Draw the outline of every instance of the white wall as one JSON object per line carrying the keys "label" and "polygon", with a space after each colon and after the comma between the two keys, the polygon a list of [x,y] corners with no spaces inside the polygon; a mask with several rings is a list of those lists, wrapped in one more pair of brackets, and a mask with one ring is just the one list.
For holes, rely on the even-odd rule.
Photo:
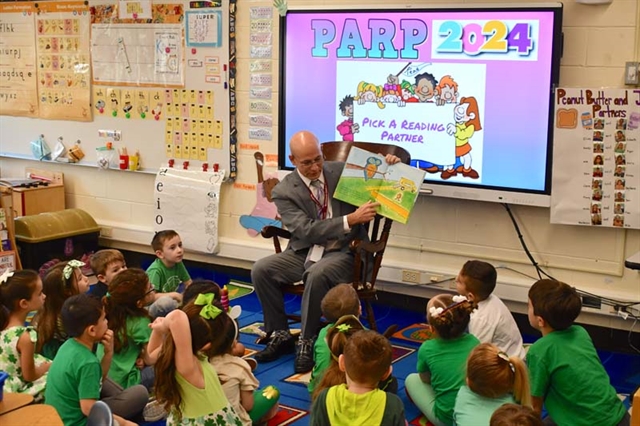
{"label": "white wall", "polygon": [[[400,284],[402,268],[427,271],[427,276],[455,275],[464,261],[470,258],[484,259],[496,265],[517,270],[500,269],[498,295],[513,302],[510,306],[517,311],[526,310],[526,290],[534,280],[521,274],[536,275],[529,263],[506,212],[497,204],[422,196],[419,200],[409,225],[394,224],[379,287],[392,291],[425,296],[440,292],[441,288]],[[549,224],[549,209],[512,206],[524,237],[535,258],[552,275],[581,289],[604,296],[640,301],[640,273],[624,268],[624,259],[640,250],[640,231],[556,225]],[[637,0],[615,0],[607,6],[585,6],[566,0],[564,15],[565,48],[560,83],[565,86],[623,86],[624,62],[640,59],[640,7]],[[42,164],[43,168],[64,171],[68,206],[85,209],[103,226],[113,227],[113,239],[102,239],[105,245],[148,252],[152,233],[154,176],[150,175],[99,170],[71,165]],[[221,252],[217,257],[193,254],[186,258],[249,269],[255,260],[271,252],[271,246],[260,238],[250,238],[238,222],[239,215],[249,213],[255,202],[255,192],[226,185],[222,189],[220,216]],[[270,1],[238,0],[238,124],[239,144],[250,142],[266,154],[277,154],[277,142],[248,141],[249,40],[249,8],[253,6],[270,6]],[[256,175],[252,149],[239,151],[238,184],[256,184]],[[632,325],[609,315],[607,307],[598,312],[586,309],[582,321],[628,329]],[[36,166],[31,160],[0,159],[1,176],[21,176],[25,168]],[[390,3],[380,0],[353,0],[347,4],[340,0],[325,0],[320,5],[354,7]],[[290,0],[290,5],[319,5],[317,1]],[[277,111],[277,71],[274,71],[274,111]],[[410,4],[414,6],[433,3],[422,0]],[[448,3],[480,3],[475,1],[452,1]],[[272,69],[277,70],[277,56]],[[448,289],[449,283],[439,286]]]}

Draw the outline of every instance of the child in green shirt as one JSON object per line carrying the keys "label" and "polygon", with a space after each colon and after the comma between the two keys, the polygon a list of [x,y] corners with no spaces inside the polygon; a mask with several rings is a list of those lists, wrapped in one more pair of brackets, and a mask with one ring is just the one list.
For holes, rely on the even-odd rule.
{"label": "child in green shirt", "polygon": [[149,313],[152,318],[163,316],[170,312],[178,307],[181,300],[181,295],[178,291],[182,283],[185,288],[191,284],[192,280],[183,263],[184,252],[181,239],[177,232],[170,230],[164,230],[155,234],[151,244],[157,258],[147,269],[146,272],[152,285],[156,291],[153,302],[149,308]]}
{"label": "child in green shirt", "polygon": [[469,354],[479,343],[478,339],[466,331],[475,305],[463,296],[453,296],[449,294],[440,294],[429,300],[427,307],[427,319],[433,331],[434,337],[422,343],[418,352],[417,373],[410,374],[405,380],[405,386],[407,394],[428,420],[436,426],[452,425],[455,400],[459,390],[465,383],[465,366]]}
{"label": "child in green shirt", "polygon": [[[69,339],[64,342],[50,368],[45,393],[45,402],[55,408],[66,426],[83,426],[87,424],[87,417],[96,401],[100,398],[102,380],[107,376],[113,353],[113,332],[108,329],[108,323],[102,304],[98,299],[85,294],[78,294],[69,298],[65,301],[61,312],[62,322]],[[104,400],[114,411],[112,403],[119,406],[126,417],[131,418],[140,414],[148,401],[148,394],[144,386],[134,386]],[[92,351],[93,346],[99,342],[106,348],[101,362]],[[114,419],[121,425],[132,426],[136,424],[114,414]]]}
{"label": "child in green shirt", "polygon": [[351,284],[338,284],[327,292],[321,302],[321,306],[322,314],[329,324],[321,329],[314,344],[314,366],[308,386],[308,392],[313,393],[315,388],[321,380],[324,373],[331,363],[331,353],[326,339],[328,331],[340,317],[347,315],[352,315],[358,318],[361,314],[361,306],[357,293]]}
{"label": "child in green shirt", "polygon": [[537,280],[530,289],[528,295],[528,316],[530,325],[542,333],[542,337],[531,346],[527,354],[527,362],[530,372],[533,407],[540,414],[544,405],[554,423],[559,425],[586,426],[592,425],[611,426],[625,426],[630,424],[630,417],[623,404],[618,397],[600,360],[590,337],[584,328],[574,324],[581,310],[581,299],[575,289],[564,283],[548,279]]}

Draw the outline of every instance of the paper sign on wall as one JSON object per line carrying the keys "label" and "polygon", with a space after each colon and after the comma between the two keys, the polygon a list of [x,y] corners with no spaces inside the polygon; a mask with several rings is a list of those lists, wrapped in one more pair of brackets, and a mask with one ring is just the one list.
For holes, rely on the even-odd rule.
{"label": "paper sign on wall", "polygon": [[558,88],[555,95],[556,103],[554,133],[554,154],[551,211],[551,223],[640,229],[640,89],[596,89]]}

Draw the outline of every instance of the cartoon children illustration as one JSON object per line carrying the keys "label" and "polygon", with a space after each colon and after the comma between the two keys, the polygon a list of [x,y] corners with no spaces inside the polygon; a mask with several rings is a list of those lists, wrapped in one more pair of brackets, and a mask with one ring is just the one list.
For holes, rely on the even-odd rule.
{"label": "cartoon children illustration", "polygon": [[382,95],[383,86],[376,85],[372,83],[368,83],[364,81],[362,81],[358,84],[357,93],[354,99],[358,104],[362,105],[367,102],[373,102],[377,103],[378,107],[382,109],[386,106],[379,100]]}
{"label": "cartoon children illustration", "polygon": [[463,176],[475,179],[479,177],[478,172],[471,167],[472,159],[470,152],[471,148],[469,140],[475,132],[482,129],[480,122],[477,100],[473,97],[462,97],[459,104],[454,109],[454,115],[455,123],[450,123],[447,127],[447,134],[455,136],[456,150],[456,160],[458,157],[463,164],[455,168],[453,164],[446,166],[441,173],[441,178],[445,180],[457,175],[460,171]]}
{"label": "cartoon children illustration", "polygon": [[415,78],[415,94],[418,98],[419,102],[431,102],[435,95],[436,94],[435,89],[438,83],[434,76],[427,72],[419,74]]}
{"label": "cartoon children illustration", "polygon": [[443,105],[446,103],[457,103],[458,99],[458,85],[453,79],[450,75],[444,75],[440,80],[438,84],[435,89],[436,93],[436,105]]}
{"label": "cartoon children illustration", "polygon": [[359,124],[353,122],[353,104],[354,98],[350,95],[346,95],[339,105],[339,108],[342,114],[346,119],[337,126],[337,130],[342,137],[342,141],[354,141],[354,133],[359,133]]}

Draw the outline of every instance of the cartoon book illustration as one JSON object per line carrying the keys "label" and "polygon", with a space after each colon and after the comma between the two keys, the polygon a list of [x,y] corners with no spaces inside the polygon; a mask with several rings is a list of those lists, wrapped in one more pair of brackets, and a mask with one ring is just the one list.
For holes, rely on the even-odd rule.
{"label": "cartoon book illustration", "polygon": [[402,163],[391,165],[387,164],[383,156],[353,146],[350,151],[334,194],[335,198],[353,205],[359,206],[369,201],[380,203],[378,213],[395,221],[406,224],[415,203],[426,172]]}

